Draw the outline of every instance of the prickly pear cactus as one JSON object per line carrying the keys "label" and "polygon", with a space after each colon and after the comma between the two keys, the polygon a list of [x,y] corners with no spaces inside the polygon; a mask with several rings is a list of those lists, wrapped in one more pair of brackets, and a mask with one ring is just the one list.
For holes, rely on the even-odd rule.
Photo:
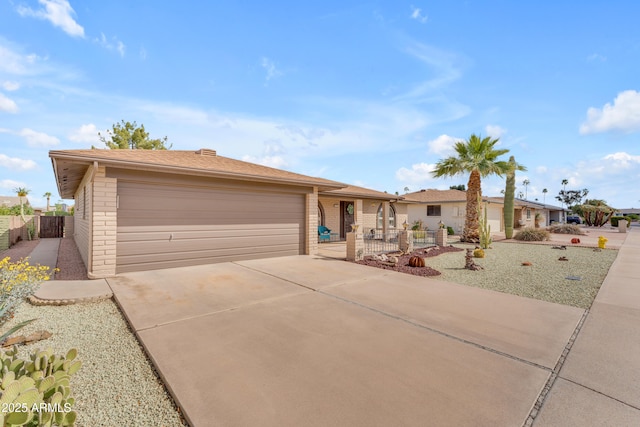
{"label": "prickly pear cactus", "polygon": [[69,350],[65,356],[54,355],[51,349],[41,351],[37,350],[29,356],[29,360],[20,359],[17,355],[17,349],[15,345],[12,350],[0,353],[0,426],[74,426],[77,414],[71,409],[75,401],[71,395],[69,378],[81,368],[81,362],[76,359],[78,352],[74,349]]}

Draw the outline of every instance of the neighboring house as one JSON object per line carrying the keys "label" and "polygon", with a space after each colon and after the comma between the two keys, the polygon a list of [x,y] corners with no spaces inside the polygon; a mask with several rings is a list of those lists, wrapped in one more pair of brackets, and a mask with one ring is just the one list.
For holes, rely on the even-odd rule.
{"label": "neighboring house", "polygon": [[624,209],[619,209],[615,214],[615,216],[624,216],[633,214],[640,215],[640,209],[634,208],[626,208]]}
{"label": "neighboring house", "polygon": [[[417,221],[421,221],[429,229],[438,229],[440,223],[452,228],[456,234],[461,234],[464,228],[466,212],[466,191],[452,189],[446,190],[427,189],[403,195],[408,205],[408,217],[410,226]],[[502,215],[503,206],[501,198],[483,198],[483,207],[487,206],[487,218],[492,232],[499,232],[504,230]]]}
{"label": "neighboring house", "polygon": [[[20,204],[20,197],[16,196],[0,196],[0,206],[8,207],[19,206]],[[22,198],[23,200],[24,206],[29,206],[30,204],[27,196],[26,196]]]}
{"label": "neighboring house", "polygon": [[213,150],[203,149],[196,151],[160,150],[93,150],[63,150],[50,152],[60,197],[75,200],[74,223],[74,238],[91,278],[107,277],[118,273],[237,260],[317,253],[318,193],[344,188],[347,184],[303,175],[219,156]]}
{"label": "neighboring house", "polygon": [[340,239],[344,239],[354,223],[359,224],[363,233],[368,233],[372,230],[384,232],[403,228],[402,223],[408,222],[407,207],[401,196],[393,195],[357,186],[348,186],[343,188],[319,192],[318,203],[318,225],[323,225],[332,230]]}
{"label": "neighboring house", "polygon": [[[515,198],[514,203],[514,228],[529,227],[535,227],[536,215],[538,215],[538,222],[540,227],[544,227],[556,222],[562,223],[566,221],[566,215],[569,211],[564,208],[533,201]],[[499,203],[504,203],[503,197],[490,197],[489,199]]]}

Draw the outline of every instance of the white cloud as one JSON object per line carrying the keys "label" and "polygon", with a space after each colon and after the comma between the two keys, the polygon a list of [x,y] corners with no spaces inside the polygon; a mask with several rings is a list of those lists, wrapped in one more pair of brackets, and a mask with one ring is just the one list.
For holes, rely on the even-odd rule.
{"label": "white cloud", "polygon": [[46,147],[58,145],[60,141],[58,138],[49,135],[26,128],[21,130],[18,134],[26,139],[28,147]]}
{"label": "white cloud", "polygon": [[[460,78],[462,75],[458,65],[459,59],[456,55],[450,53],[416,41],[411,41],[404,51],[413,57],[429,68],[429,74],[434,76],[431,79],[420,82],[416,84],[405,93],[395,98],[396,101],[400,100],[421,101],[433,102],[435,92],[449,85]],[[469,110],[465,105],[461,109],[458,105],[461,115],[467,115]],[[442,104],[454,104],[454,102],[447,100],[443,100]],[[441,96],[437,93],[436,97]]]}
{"label": "white cloud", "polygon": [[587,57],[587,60],[591,62],[594,61],[598,61],[603,62],[607,60],[608,59],[604,56],[596,53],[593,53]]}
{"label": "white cloud", "polygon": [[418,164],[413,164],[410,169],[403,167],[397,170],[395,175],[397,180],[402,183],[409,184],[418,184],[430,181],[435,181],[431,174],[435,167],[436,164],[420,163]]}
{"label": "white cloud", "polygon": [[0,111],[2,111],[10,113],[17,113],[18,111],[18,107],[16,103],[12,100],[4,95],[5,94],[0,93]]}
{"label": "white cloud", "polygon": [[275,168],[284,168],[289,165],[283,156],[285,153],[285,149],[283,145],[280,141],[273,140],[264,143],[263,155],[259,157],[246,155],[242,157],[244,161],[255,163]]}
{"label": "white cloud", "polygon": [[413,6],[411,6],[412,11],[411,16],[411,18],[423,24],[427,22],[428,18],[427,14],[423,14],[421,9]]}
{"label": "white cloud", "polygon": [[84,29],[74,19],[75,13],[67,0],[38,0],[39,3],[44,6],[44,9],[35,10],[25,6],[18,6],[17,11],[21,16],[27,16],[50,21],[56,27],[60,28],[69,35],[75,37],[84,37]]}
{"label": "white cloud", "polygon": [[25,183],[8,179],[2,179],[4,180],[0,180],[0,188],[4,189],[8,189],[12,191],[13,193],[13,189],[14,189],[18,187],[26,187]]}
{"label": "white cloud", "polygon": [[14,91],[19,89],[20,88],[20,84],[17,82],[9,81],[5,81],[4,83],[3,81],[2,87],[7,91]]}
{"label": "white cloud", "polygon": [[497,125],[487,125],[485,129],[488,136],[492,137],[493,138],[500,138],[505,134],[506,134],[507,130]]}
{"label": "white cloud", "polygon": [[539,174],[546,174],[548,172],[548,168],[545,166],[540,166],[536,167],[536,172]]}
{"label": "white cloud", "polygon": [[608,103],[601,109],[592,107],[587,110],[587,120],[580,126],[580,134],[588,134],[612,131],[619,131],[627,133],[635,132],[640,130],[640,93],[634,90],[628,90],[618,94],[612,105]]}
{"label": "white cloud", "polygon": [[279,70],[278,70],[274,62],[266,57],[262,57],[260,65],[264,68],[266,72],[266,76],[265,78],[267,82],[274,78],[282,76],[284,74]]}
{"label": "white cloud", "polygon": [[457,138],[444,134],[435,139],[428,142],[429,152],[432,153],[443,156],[448,156],[454,152],[454,146],[456,142],[461,141],[461,139]]}
{"label": "white cloud", "polygon": [[37,74],[41,67],[41,58],[34,54],[22,54],[17,52],[15,47],[11,46],[9,42],[1,38],[0,39],[0,71],[15,75],[32,75]]}
{"label": "white cloud", "polygon": [[73,130],[68,136],[69,140],[74,142],[85,143],[96,143],[100,142],[97,129],[95,125],[91,123],[91,124],[82,125],[80,128]]}
{"label": "white cloud", "polygon": [[640,155],[634,155],[624,152],[617,152],[605,156],[604,160],[608,162],[610,167],[616,169],[628,169],[635,166],[640,166]]}
{"label": "white cloud", "polygon": [[0,153],[0,166],[11,170],[20,171],[25,171],[34,169],[38,166],[33,160],[27,159],[14,158]]}
{"label": "white cloud", "polygon": [[103,32],[99,38],[95,38],[94,41],[104,48],[111,51],[117,51],[121,57],[125,56],[126,47],[123,42],[118,39],[113,35],[109,40]]}

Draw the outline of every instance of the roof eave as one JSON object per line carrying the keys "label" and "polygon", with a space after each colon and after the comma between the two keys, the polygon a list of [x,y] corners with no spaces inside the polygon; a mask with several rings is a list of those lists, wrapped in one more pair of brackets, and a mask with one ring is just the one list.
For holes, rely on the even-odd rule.
{"label": "roof eave", "polygon": [[[204,169],[165,165],[157,165],[141,162],[103,158],[95,156],[72,155],[67,152],[51,150],[49,155],[54,163],[54,170],[56,170],[55,165],[55,159],[62,159],[80,163],[86,163],[90,165],[97,161],[102,165],[114,167],[120,167],[141,169],[153,171],[170,171],[183,174],[221,178],[284,184],[308,187],[318,187],[319,191],[323,190],[338,189],[346,187],[348,185],[337,182],[321,182],[313,180],[291,180],[286,178],[272,177],[267,177],[259,175],[225,172]],[[58,175],[56,171],[56,178],[59,187]]]}

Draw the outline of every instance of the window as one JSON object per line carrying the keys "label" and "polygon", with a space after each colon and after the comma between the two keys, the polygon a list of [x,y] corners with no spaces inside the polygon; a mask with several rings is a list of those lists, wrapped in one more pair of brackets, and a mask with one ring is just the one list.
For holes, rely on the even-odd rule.
{"label": "window", "polygon": [[[391,205],[389,205],[388,220],[388,228],[396,228],[396,213],[394,207]],[[377,229],[383,229],[383,206],[382,202],[379,206],[377,213],[377,218],[376,225]]]}
{"label": "window", "polygon": [[532,210],[528,209],[526,211],[526,217],[528,220],[531,219],[531,211]]}
{"label": "window", "polygon": [[441,205],[427,205],[427,216],[441,216]]}

